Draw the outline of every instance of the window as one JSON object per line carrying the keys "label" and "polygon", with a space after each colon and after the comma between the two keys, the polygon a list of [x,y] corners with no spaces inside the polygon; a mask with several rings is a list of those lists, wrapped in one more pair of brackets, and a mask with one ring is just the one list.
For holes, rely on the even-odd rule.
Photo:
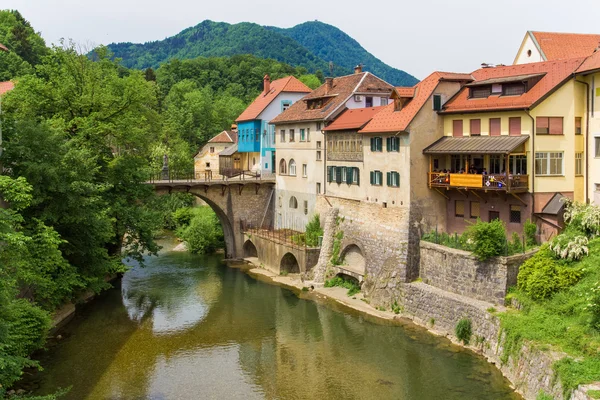
{"label": "window", "polygon": [[563,135],[563,117],[536,117],[536,134],[550,134]]}
{"label": "window", "polygon": [[476,201],[471,201],[470,204],[470,217],[474,219],[479,218],[480,218],[480,203]]}
{"label": "window", "polygon": [[489,131],[489,135],[492,136],[500,136],[501,134],[501,118],[490,118],[489,123],[490,124]]}
{"label": "window", "polygon": [[371,185],[380,186],[382,185],[382,172],[380,171],[371,171],[370,174],[370,181]]}
{"label": "window", "polygon": [[437,94],[434,94],[433,97],[433,110],[436,111],[441,111],[442,107],[442,100],[441,95]]}
{"label": "window", "polygon": [[595,152],[595,156],[596,158],[600,158],[600,137],[596,137],[594,138]]}
{"label": "window", "polygon": [[491,94],[491,86],[484,86],[480,87],[472,87],[470,90],[470,98],[486,98],[490,96]]}
{"label": "window", "polygon": [[381,152],[382,150],[382,138],[380,137],[373,137],[375,138],[371,138],[371,151],[374,152]]}
{"label": "window", "polygon": [[386,147],[388,152],[399,152],[400,138],[398,137],[390,137],[386,139]]}
{"label": "window", "polygon": [[582,133],[582,118],[580,117],[575,117],[575,134],[577,135],[581,135]]}
{"label": "window", "polygon": [[508,169],[510,174],[525,175],[527,174],[527,155],[509,155],[509,167]]}
{"label": "window", "polygon": [[319,194],[321,193],[321,184],[322,183],[318,182],[316,184],[316,193]]}
{"label": "window", "polygon": [[328,166],[327,169],[327,182],[334,182],[336,179],[336,167],[330,166]]}
{"label": "window", "polygon": [[576,152],[575,155],[575,175],[578,176],[582,176],[583,174],[583,153],[581,152]]}
{"label": "window", "polygon": [[280,131],[280,142],[283,143],[285,142],[285,130],[283,129],[281,130]]}
{"label": "window", "polygon": [[215,151],[215,147],[210,147],[210,153],[214,153]]}
{"label": "window", "polygon": [[317,132],[318,131],[322,130],[321,129],[321,122],[317,122],[316,125]]}
{"label": "window", "polygon": [[337,182],[339,183],[343,182],[347,182],[347,168],[345,167],[341,167],[341,182]]}
{"label": "window", "polygon": [[353,172],[352,173],[352,179],[351,183],[353,184],[360,185],[359,172],[360,170],[356,167],[352,168]]}
{"label": "window", "polygon": [[385,106],[388,105],[388,99],[387,97],[383,97],[379,100],[381,101],[380,104],[381,106]]}
{"label": "window", "polygon": [[210,162],[206,162],[206,168],[210,168]]}
{"label": "window", "polygon": [[464,217],[464,201],[462,200],[455,200],[455,216],[458,217]]}
{"label": "window", "polygon": [[289,142],[294,142],[295,140],[295,133],[294,129],[290,129],[289,132]]}
{"label": "window", "polygon": [[294,160],[292,158],[289,163],[289,175],[294,176],[296,176],[296,164]]}
{"label": "window", "polygon": [[321,149],[322,145],[321,146],[321,141],[317,141],[316,143],[316,147],[317,149]]}
{"label": "window", "polygon": [[535,152],[535,175],[563,175],[563,152]]}
{"label": "window", "polygon": [[[335,167],[336,170],[335,175],[335,182],[339,184],[342,182],[342,170],[344,170],[345,170],[345,167]],[[345,171],[344,171],[344,175],[345,175]]]}
{"label": "window", "polygon": [[304,214],[307,215],[308,213],[308,201],[305,200],[303,203],[304,203]]}
{"label": "window", "polygon": [[499,174],[503,171],[502,164],[502,156],[500,155],[490,155],[489,162],[489,174]]}
{"label": "window", "polygon": [[302,167],[302,176],[306,178],[307,176],[307,164],[303,164]]}
{"label": "window", "polygon": [[282,160],[281,158],[279,166],[279,171],[280,175],[285,175],[287,172],[287,167],[286,162],[283,158]]}
{"label": "window", "polygon": [[300,129],[300,141],[302,142],[306,141],[306,138],[305,129]]}
{"label": "window", "polygon": [[480,135],[481,133],[481,120],[479,119],[471,119],[470,122],[470,134],[473,135]]}
{"label": "window", "polygon": [[510,205],[510,214],[509,221],[512,223],[521,223],[521,206],[517,205]]}
{"label": "window", "polygon": [[285,111],[290,107],[292,103],[289,101],[282,101],[282,111]]}
{"label": "window", "polygon": [[453,120],[453,136],[456,137],[462,137],[463,135],[463,121],[461,120]]}
{"label": "window", "polygon": [[369,96],[365,97],[365,105],[368,109],[368,107],[373,107],[373,97]]}
{"label": "window", "polygon": [[316,155],[316,159],[317,161],[321,161],[322,159],[322,154],[320,150],[317,150]]}
{"label": "window", "polygon": [[387,185],[391,187],[399,187],[400,185],[400,176],[398,172],[394,171],[387,173]]}
{"label": "window", "polygon": [[510,117],[509,120],[509,135],[512,136],[520,136],[521,134],[521,117]]}
{"label": "window", "polygon": [[521,95],[526,92],[526,85],[523,83],[514,83],[510,84],[504,84],[503,87],[503,95],[506,96],[514,96]]}
{"label": "window", "polygon": [[293,209],[297,209],[298,207],[298,202],[295,196],[292,196],[289,201],[289,208]]}
{"label": "window", "polygon": [[306,135],[306,141],[309,142],[310,142],[310,128],[307,128]]}

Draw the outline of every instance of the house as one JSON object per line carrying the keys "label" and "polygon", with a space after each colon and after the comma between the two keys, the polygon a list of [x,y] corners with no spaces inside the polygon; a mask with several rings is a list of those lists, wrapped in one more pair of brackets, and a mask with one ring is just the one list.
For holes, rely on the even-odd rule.
{"label": "house", "polygon": [[586,97],[586,86],[577,79],[575,72],[586,58],[581,58],[482,68],[470,73],[474,79],[444,104],[440,112],[443,117],[443,137],[427,146],[422,153],[430,157],[428,176],[428,185],[431,191],[446,199],[446,232],[462,232],[470,222],[479,218],[487,222],[498,218],[506,223],[508,233],[517,232],[521,235],[524,223],[528,218],[537,223],[542,241],[548,239],[560,229],[560,208],[550,206],[557,193],[577,201],[585,201],[586,171],[585,165]]}
{"label": "house", "polygon": [[287,109],[294,103],[312,90],[296,78],[290,76],[271,82],[269,75],[265,75],[263,82],[263,91],[242,113],[236,120],[238,127],[238,150],[241,170],[250,171],[264,175],[275,172],[275,139],[274,126],[269,124],[272,119]]}
{"label": "house", "polygon": [[568,33],[548,32],[528,31],[523,39],[520,47],[513,64],[520,64],[536,62],[562,60],[590,56],[600,44],[600,34],[580,34]]}
{"label": "house", "polygon": [[194,171],[195,179],[221,179],[221,170],[219,162],[219,154],[236,143],[237,139],[237,129],[236,125],[233,125],[230,131],[223,131],[209,140],[198,152],[194,157]]}
{"label": "house", "polygon": [[325,157],[326,150],[324,137],[322,130],[347,109],[371,108],[387,104],[394,87],[369,72],[363,72],[361,67],[357,67],[354,74],[335,78],[327,78],[325,83],[297,102],[270,122],[275,125],[276,134],[277,174],[277,196],[275,224],[277,228],[288,228],[302,231],[314,212],[317,194],[323,193],[326,180]]}

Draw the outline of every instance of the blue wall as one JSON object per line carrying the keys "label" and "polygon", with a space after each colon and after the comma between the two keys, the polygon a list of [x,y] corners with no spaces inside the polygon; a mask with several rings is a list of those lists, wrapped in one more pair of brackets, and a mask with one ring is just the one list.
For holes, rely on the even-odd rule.
{"label": "blue wall", "polygon": [[262,133],[261,128],[261,120],[253,120],[251,121],[240,122],[238,125],[238,152],[260,152],[260,142]]}

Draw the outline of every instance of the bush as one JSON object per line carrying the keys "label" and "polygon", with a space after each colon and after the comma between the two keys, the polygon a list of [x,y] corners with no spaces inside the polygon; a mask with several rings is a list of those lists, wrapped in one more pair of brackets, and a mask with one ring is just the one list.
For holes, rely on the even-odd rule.
{"label": "bush", "polygon": [[[177,235],[186,242],[189,251],[193,253],[206,254],[224,246],[223,232],[219,221],[217,217],[210,207],[200,207],[193,209],[193,216],[187,226],[183,226],[177,230]],[[187,219],[187,214],[181,213]]]}
{"label": "bush", "polygon": [[589,242],[587,237],[578,232],[570,230],[563,233],[554,238],[550,244],[550,248],[558,258],[573,261],[581,259],[584,256],[589,254],[589,250],[588,246]]}
{"label": "bush", "polygon": [[535,223],[528,219],[525,223],[524,226],[524,233],[526,242],[526,246],[527,248],[534,247],[537,245],[536,235],[537,231],[537,227]]}
{"label": "bush", "polygon": [[557,292],[574,285],[578,282],[582,275],[582,269],[566,265],[562,262],[556,260],[545,245],[540,251],[520,266],[517,283],[518,288],[524,292],[534,300],[541,300],[550,298]]}
{"label": "bush", "polygon": [[347,295],[352,296],[360,291],[360,286],[358,282],[354,279],[348,278],[348,279],[338,276],[337,276],[329,280],[326,280],[324,286],[327,287],[333,287],[337,286],[342,287],[348,289]]}
{"label": "bush", "polygon": [[510,243],[509,254],[513,254],[520,253],[524,251],[523,243],[521,238],[518,233],[514,232],[513,231],[512,238],[512,239]]}
{"label": "bush", "polygon": [[172,214],[172,220],[176,228],[186,227],[186,226],[190,225],[191,221],[195,215],[194,208],[188,207],[183,208],[176,209]]}
{"label": "bush", "polygon": [[600,207],[590,204],[574,202],[567,199],[565,201],[566,207],[565,205],[564,219],[570,228],[580,231],[586,235],[593,237],[600,236]]}
{"label": "bush", "polygon": [[305,242],[307,246],[312,247],[317,247],[319,243],[319,237],[323,236],[323,230],[321,227],[320,217],[319,214],[315,214],[311,220],[306,227],[305,238]]}
{"label": "bush", "polygon": [[466,237],[471,241],[473,254],[477,256],[479,260],[483,261],[493,257],[501,255],[505,251],[506,239],[506,233],[504,223],[498,219],[491,222],[484,222],[478,219],[476,223],[470,226],[465,233]]}
{"label": "bush", "polygon": [[472,324],[471,320],[467,318],[463,318],[456,324],[455,331],[456,337],[466,345],[468,345],[470,341],[472,334]]}

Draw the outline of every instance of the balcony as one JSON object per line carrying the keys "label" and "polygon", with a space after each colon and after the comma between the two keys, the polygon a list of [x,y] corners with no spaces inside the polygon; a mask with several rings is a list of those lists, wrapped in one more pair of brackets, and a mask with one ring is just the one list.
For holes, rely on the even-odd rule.
{"label": "balcony", "polygon": [[529,187],[529,175],[501,174],[477,174],[455,173],[430,172],[428,180],[430,188],[462,189],[469,190],[496,191],[500,191],[510,193],[520,193],[527,192]]}

